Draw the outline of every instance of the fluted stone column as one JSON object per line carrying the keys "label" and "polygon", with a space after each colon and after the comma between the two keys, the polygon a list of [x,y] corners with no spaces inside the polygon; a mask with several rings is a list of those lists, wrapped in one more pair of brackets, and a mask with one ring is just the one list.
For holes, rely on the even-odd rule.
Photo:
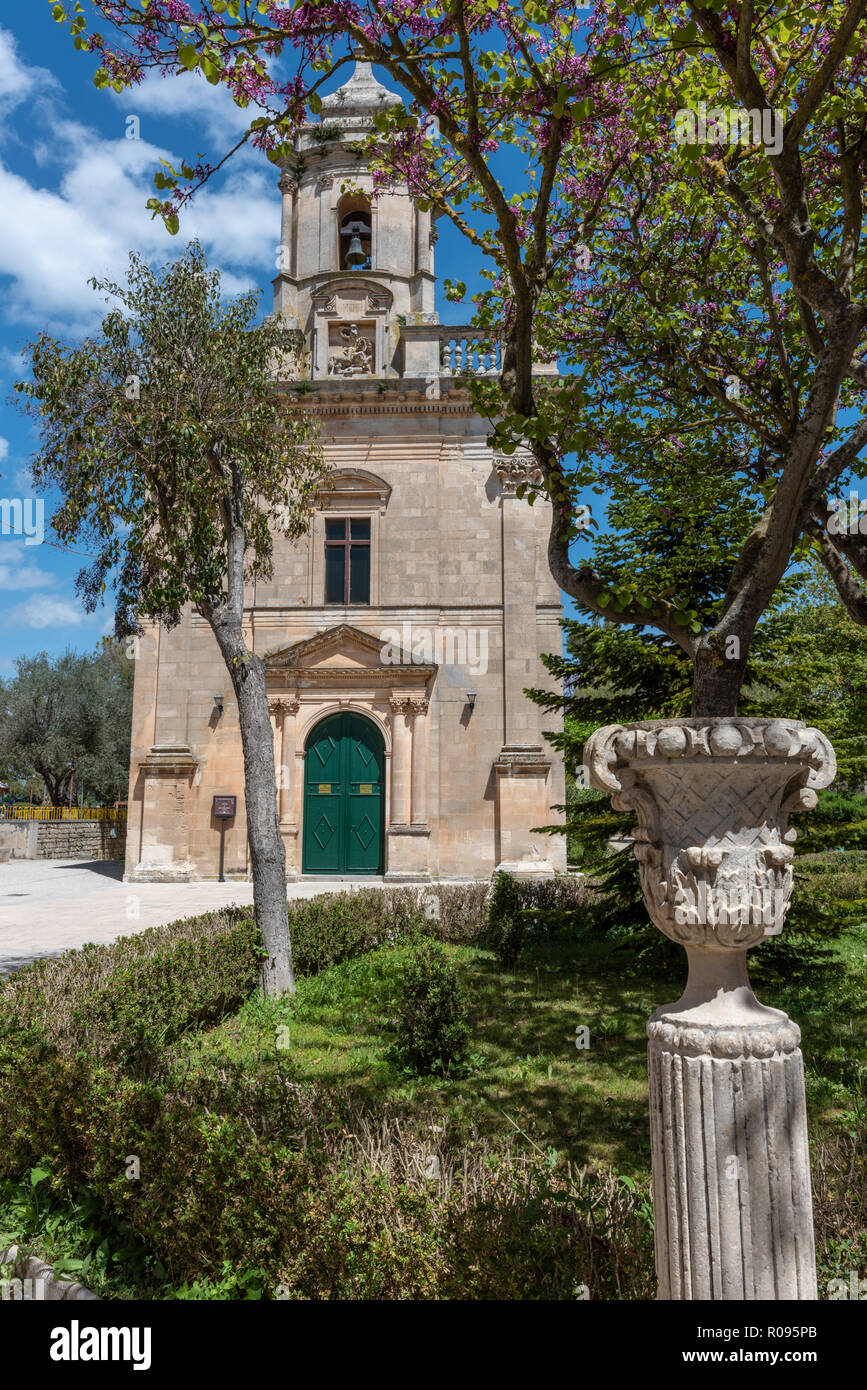
{"label": "fluted stone column", "polygon": [[294,221],[293,217],[294,201],[298,188],[297,183],[287,170],[283,170],[279,179],[279,187],[282,195],[281,214],[281,245],[285,250],[284,262],[280,268],[285,272],[291,274],[294,270],[292,259]]}
{"label": "fluted stone column", "polygon": [[413,825],[426,825],[427,734],[427,714],[428,704],[426,700],[415,699],[410,702],[412,725],[411,737],[412,741],[411,766],[412,777],[411,794],[411,820]]}
{"label": "fluted stone column", "polygon": [[637,811],[636,850],[645,902],[654,925],[686,948],[689,966],[687,987],[678,1002],[658,1008],[647,1026],[657,1279],[660,1299],[809,1300],[817,1298],[803,1066],[799,1028],[783,1012],[760,1005],[749,984],[746,950],[782,930],[791,892],[794,830],[787,830],[789,813],[816,805],[816,789],[829,785],[837,772],[833,750],[823,734],[794,720],[710,718],[610,726],[593,734],[583,752],[592,785],[611,794],[616,809]]}
{"label": "fluted stone column", "polygon": [[409,703],[406,697],[394,697],[390,702],[393,715],[392,786],[391,793],[391,824],[404,826],[410,824],[411,810],[411,733],[408,720]]}
{"label": "fluted stone column", "polygon": [[292,817],[294,760],[295,760],[296,718],[299,707],[298,699],[285,699],[279,702],[280,714],[280,744],[278,790],[278,813],[281,824],[291,821]]}

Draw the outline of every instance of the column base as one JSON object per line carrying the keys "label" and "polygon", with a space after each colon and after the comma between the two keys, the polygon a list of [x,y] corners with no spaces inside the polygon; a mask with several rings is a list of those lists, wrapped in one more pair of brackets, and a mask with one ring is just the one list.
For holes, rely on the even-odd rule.
{"label": "column base", "polygon": [[512,861],[503,861],[497,865],[494,871],[494,876],[500,872],[504,872],[517,879],[544,879],[556,877],[556,870],[549,861],[527,858],[522,860]]}
{"label": "column base", "polygon": [[197,876],[194,865],[189,863],[145,864],[140,863],[135,869],[124,875],[123,881],[135,883],[155,882],[178,883],[186,883],[196,881]]}
{"label": "column base", "polygon": [[391,824],[387,832],[387,869],[383,879],[388,882],[422,882],[430,880],[429,855],[430,826],[424,825]]}

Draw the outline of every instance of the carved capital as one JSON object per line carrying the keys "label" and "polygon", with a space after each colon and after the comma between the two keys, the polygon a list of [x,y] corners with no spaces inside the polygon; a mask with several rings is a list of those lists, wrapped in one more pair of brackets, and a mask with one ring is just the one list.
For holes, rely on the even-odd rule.
{"label": "carved capital", "polygon": [[297,696],[281,696],[274,698],[269,698],[269,712],[278,716],[292,715],[297,714],[300,706],[299,700]]}
{"label": "carved capital", "polygon": [[499,478],[503,497],[515,497],[519,485],[538,486],[542,481],[542,473],[531,456],[498,456],[493,466]]}
{"label": "carved capital", "polygon": [[278,182],[279,190],[285,195],[298,193],[298,183],[287,170],[283,170],[280,175]]}

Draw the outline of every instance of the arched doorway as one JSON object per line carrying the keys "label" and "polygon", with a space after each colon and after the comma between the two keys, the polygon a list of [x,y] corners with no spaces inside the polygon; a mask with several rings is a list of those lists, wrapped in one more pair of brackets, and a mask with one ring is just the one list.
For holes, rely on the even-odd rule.
{"label": "arched doorway", "polygon": [[305,748],[303,847],[302,872],[310,873],[382,874],[384,865],[384,743],[380,731],[369,719],[348,710],[328,717],[316,725],[308,737]]}

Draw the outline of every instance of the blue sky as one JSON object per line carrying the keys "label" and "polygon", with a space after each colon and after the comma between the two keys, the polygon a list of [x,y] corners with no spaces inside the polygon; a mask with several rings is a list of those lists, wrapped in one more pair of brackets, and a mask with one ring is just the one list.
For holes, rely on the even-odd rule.
{"label": "blue sky", "polygon": [[[120,94],[95,89],[91,80],[97,61],[73,48],[66,29],[54,23],[46,0],[14,7],[14,26],[0,23],[0,385],[0,497],[25,499],[34,495],[26,465],[36,442],[30,426],[9,399],[12,382],[22,374],[21,347],[44,329],[68,340],[94,329],[106,305],[85,283],[91,275],[123,278],[129,251],[135,249],[156,263],[178,254],[189,238],[198,237],[231,293],[256,285],[263,290],[263,312],[269,312],[280,221],[280,200],[274,167],[254,151],[241,151],[183,215],[179,237],[172,238],[145,208],[159,158],[223,154],[252,117],[234,106],[228,93],[193,74],[167,79],[151,76],[138,89]],[[46,543],[39,545],[0,534],[0,679],[12,675],[17,655],[91,648],[114,626],[110,603],[92,615],[86,614],[74,591],[74,576],[86,561]],[[468,283],[468,294],[478,287],[471,253],[454,228],[441,224],[437,268]],[[473,308],[439,303],[443,321],[467,322]],[[127,139],[128,116],[138,116],[140,139]]]}

